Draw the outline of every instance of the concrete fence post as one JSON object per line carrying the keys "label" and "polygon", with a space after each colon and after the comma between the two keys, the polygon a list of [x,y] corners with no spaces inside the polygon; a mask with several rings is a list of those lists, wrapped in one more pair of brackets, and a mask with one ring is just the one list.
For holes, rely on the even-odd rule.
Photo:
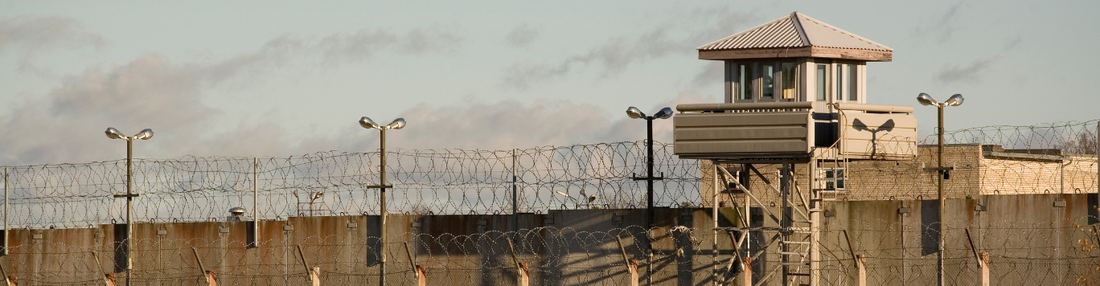
{"label": "concrete fence post", "polygon": [[320,267],[313,267],[310,271],[309,275],[311,283],[312,286],[319,286],[321,285],[320,280],[320,271],[321,273]]}
{"label": "concrete fence post", "polygon": [[528,270],[529,264],[525,262],[519,264],[519,268],[517,272],[517,286],[529,286],[529,281]]}
{"label": "concrete fence post", "polygon": [[216,271],[214,270],[206,270],[204,274],[204,277],[208,286],[217,286],[216,277]]}
{"label": "concrete fence post", "polygon": [[636,259],[631,259],[630,261],[629,270],[628,268],[630,275],[630,285],[633,286],[638,286],[639,284],[638,265],[638,260]]}
{"label": "concrete fence post", "polygon": [[989,253],[981,253],[980,276],[980,281],[979,285],[986,286],[990,285],[989,264]]}
{"label": "concrete fence post", "polygon": [[753,286],[752,279],[752,270],[751,263],[752,257],[742,257],[743,280],[743,286]]}
{"label": "concrete fence post", "polygon": [[864,255],[861,254],[856,256],[857,258],[857,267],[858,275],[857,286],[867,286],[866,279],[866,274],[865,259]]}
{"label": "concrete fence post", "polygon": [[417,285],[420,286],[427,286],[426,279],[426,267],[423,265],[417,265],[416,264],[415,269],[417,276]]}

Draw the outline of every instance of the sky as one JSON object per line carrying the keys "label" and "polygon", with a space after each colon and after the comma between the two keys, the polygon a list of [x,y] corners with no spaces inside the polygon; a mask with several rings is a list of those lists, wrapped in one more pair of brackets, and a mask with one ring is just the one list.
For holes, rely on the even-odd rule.
{"label": "sky", "polygon": [[[360,128],[358,118],[368,116],[383,125],[400,116],[408,122],[405,129],[387,132],[387,148],[490,150],[637,140],[645,138],[645,122],[627,118],[624,111],[633,105],[648,113],[683,103],[720,102],[723,97],[721,62],[697,60],[697,47],[797,11],[894,49],[893,61],[868,63],[868,103],[915,106],[922,134],[930,134],[936,123],[936,108],[919,106],[914,98],[923,91],[942,101],[956,92],[965,95],[966,104],[946,110],[947,130],[994,125],[1029,125],[1100,118],[1096,91],[1089,87],[1097,60],[1089,53],[1097,47],[1100,1],[852,1],[841,4],[822,1],[472,1],[333,1],[322,4],[273,1],[150,2],[146,1],[0,1],[0,166],[117,160],[125,157],[125,142],[106,138],[104,129],[114,126],[129,136],[151,127],[156,136],[133,144],[136,158],[168,159],[186,156],[283,157],[333,150],[353,152],[378,150],[378,131]],[[671,120],[655,121],[655,138],[671,142]]]}

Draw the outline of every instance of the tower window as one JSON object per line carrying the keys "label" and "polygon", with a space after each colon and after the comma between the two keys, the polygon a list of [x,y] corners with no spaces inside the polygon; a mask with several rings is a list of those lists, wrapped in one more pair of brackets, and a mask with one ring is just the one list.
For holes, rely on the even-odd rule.
{"label": "tower window", "polygon": [[794,63],[782,63],[782,87],[782,98],[787,99],[795,99],[796,95],[797,86],[798,78],[798,66]]}
{"label": "tower window", "polygon": [[817,64],[817,71],[816,75],[817,79],[816,83],[817,91],[817,100],[823,101],[827,99],[827,87],[828,81],[827,79],[828,65],[824,64]]}
{"label": "tower window", "polygon": [[848,100],[853,101],[858,101],[858,88],[859,86],[857,82],[859,77],[858,72],[858,65],[846,65],[848,69]]}
{"label": "tower window", "polygon": [[763,63],[762,66],[762,75],[761,73],[762,85],[761,87],[762,91],[762,98],[769,99],[774,98],[774,74],[775,72],[773,63]]}

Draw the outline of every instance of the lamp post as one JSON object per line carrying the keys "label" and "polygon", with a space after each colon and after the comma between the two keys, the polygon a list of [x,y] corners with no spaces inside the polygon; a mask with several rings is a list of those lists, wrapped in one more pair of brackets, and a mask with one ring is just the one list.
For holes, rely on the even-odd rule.
{"label": "lamp post", "polygon": [[380,132],[380,180],[378,185],[371,185],[367,188],[380,188],[380,246],[379,250],[381,263],[380,262],[379,286],[385,286],[385,273],[386,254],[385,250],[386,244],[386,199],[385,192],[387,187],[392,188],[392,184],[386,184],[386,173],[385,138],[386,130],[395,129],[401,129],[407,124],[403,118],[398,118],[387,125],[383,126],[376,123],[368,117],[364,116],[359,120],[359,124],[364,128],[369,129],[378,129]]}
{"label": "lamp post", "polygon": [[[633,177],[634,181],[643,180],[647,181],[647,238],[649,237],[648,233],[650,228],[654,227],[655,216],[654,213],[654,199],[653,180],[663,180],[663,177],[654,177],[653,172],[653,120],[670,118],[673,114],[672,108],[664,107],[652,116],[647,116],[635,107],[631,106],[625,111],[630,118],[637,119],[645,119],[647,123],[647,139],[646,143],[647,153],[647,177]],[[647,253],[647,284],[652,285],[652,242],[647,240],[647,248],[649,253]]]}
{"label": "lamp post", "polygon": [[116,198],[121,197],[126,197],[126,221],[127,225],[126,246],[126,258],[127,256],[126,275],[127,285],[132,285],[132,268],[133,264],[132,257],[133,246],[132,211],[132,202],[133,198],[139,196],[131,191],[133,182],[132,175],[132,144],[134,140],[147,140],[153,137],[154,133],[151,129],[145,129],[133,136],[127,137],[115,128],[109,127],[105,132],[106,136],[111,139],[120,139],[125,140],[127,144],[126,171],[126,195],[112,195]]}
{"label": "lamp post", "polygon": [[944,145],[944,107],[961,105],[964,100],[960,93],[952,96],[946,101],[942,103],[937,103],[932,97],[925,93],[920,93],[917,99],[922,105],[929,106],[935,106],[938,110],[938,127],[937,134],[938,138],[937,161],[937,166],[934,170],[938,172],[938,177],[937,192],[940,222],[939,222],[938,255],[938,285],[945,285],[944,266],[944,256],[946,225],[944,191],[944,180],[949,178],[949,172],[952,168],[943,166],[944,157],[943,153]]}

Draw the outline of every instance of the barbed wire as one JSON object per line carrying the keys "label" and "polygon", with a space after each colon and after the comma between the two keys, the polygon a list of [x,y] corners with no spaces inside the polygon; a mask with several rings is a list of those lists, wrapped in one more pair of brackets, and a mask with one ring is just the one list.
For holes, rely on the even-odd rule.
{"label": "barbed wire", "polygon": [[[387,152],[387,177],[394,186],[387,191],[387,206],[391,213],[422,214],[496,214],[512,212],[513,170],[515,174],[516,207],[519,212],[540,213],[555,209],[599,208],[639,208],[645,206],[645,184],[631,178],[645,172],[646,151],[644,141],[558,146],[508,150],[399,150]],[[134,220],[144,222],[191,222],[223,219],[233,206],[249,209],[246,214],[264,219],[281,219],[294,216],[357,214],[379,214],[378,190],[368,187],[379,184],[379,153],[330,151],[282,158],[208,157],[189,157],[165,160],[134,159],[134,192],[141,195],[134,200]],[[112,197],[125,192],[125,160],[103,162],[6,167],[11,225],[19,227],[84,227],[122,221],[125,217],[125,200]],[[671,144],[656,143],[654,147],[655,170],[666,178],[655,183],[657,206],[699,205],[699,166],[697,160],[682,160],[673,155]]]}
{"label": "barbed wire", "polygon": [[[526,272],[533,284],[580,285],[626,285],[630,274],[623,257],[638,260],[641,279],[652,275],[656,284],[728,284],[745,272],[740,263],[729,264],[740,257],[734,251],[732,237],[726,231],[714,232],[709,228],[676,227],[647,229],[636,225],[602,230],[544,227],[509,232],[492,230],[475,233],[438,233],[412,232],[397,234],[387,247],[387,279],[398,285],[416,285],[415,265],[423,266],[428,284],[466,285],[511,284],[518,274],[517,262],[527,264]],[[203,270],[214,270],[220,285],[307,285],[309,277],[306,266],[319,268],[322,285],[359,285],[376,283],[379,273],[379,237],[359,234],[330,234],[318,236],[310,232],[289,231],[277,237],[265,239],[253,247],[233,234],[190,236],[175,233],[152,237],[140,237],[135,240],[133,283],[138,284],[203,285]],[[1093,230],[1070,224],[993,227],[984,230],[986,239],[977,244],[977,252],[989,253],[988,269],[993,285],[1046,285],[1075,284],[1100,278],[1096,269],[1100,256]],[[859,269],[851,254],[862,256],[868,284],[923,284],[936,278],[936,260],[923,241],[931,229],[892,220],[867,220],[840,228],[826,228],[822,234],[821,285],[853,285]],[[76,242],[45,237],[9,248],[7,272],[24,285],[101,285],[104,274],[122,272],[125,266],[124,250],[109,243]],[[948,285],[973,285],[982,271],[964,234],[969,227],[965,220],[949,221],[945,262]],[[783,284],[782,275],[764,275],[781,267],[778,255],[755,255],[754,280]],[[759,234],[749,251],[778,248],[765,238],[772,234],[765,231],[752,231]],[[652,240],[653,256],[646,262],[646,246]],[[1065,220],[1081,222],[1088,218],[1079,217]],[[1083,242],[1060,245],[1051,241]]]}
{"label": "barbed wire", "polygon": [[[515,171],[516,208],[519,212],[537,213],[555,209],[599,208],[639,208],[645,205],[645,183],[631,179],[645,172],[645,141],[635,141],[556,147],[552,146],[509,150],[397,150],[388,153],[387,176],[395,186],[387,192],[389,212],[415,214],[499,214],[512,212],[512,175]],[[379,153],[330,151],[289,157],[189,157],[165,160],[135,159],[134,191],[141,194],[134,202],[136,221],[204,221],[221,219],[231,207],[243,207],[259,219],[278,219],[301,215],[378,214],[378,191],[367,187],[379,184]],[[1095,191],[1095,140],[1097,120],[1082,122],[1067,122],[1029,126],[996,126],[950,131],[946,136],[948,144],[985,145],[983,152],[1032,155],[1040,161],[1059,161],[1055,164],[1034,164],[1034,160],[987,160],[985,169],[975,164],[956,165],[955,173],[964,178],[986,178],[998,193],[1075,193]],[[18,227],[79,227],[118,222],[125,218],[125,200],[112,197],[125,192],[125,160],[75,164],[56,164],[5,167],[11,225]],[[666,179],[655,183],[656,206],[699,206],[710,198],[700,191],[700,160],[680,159],[673,154],[671,144],[655,143],[655,171]],[[891,167],[849,168],[850,185],[875,190],[855,195],[851,199],[867,199],[927,197],[933,186],[892,184],[886,180],[858,180],[886,176],[909,176],[914,183],[926,180],[927,173],[916,170],[935,161],[929,150],[917,150],[918,159]],[[961,196],[974,195],[960,189]],[[934,142],[934,135],[921,142]]]}

